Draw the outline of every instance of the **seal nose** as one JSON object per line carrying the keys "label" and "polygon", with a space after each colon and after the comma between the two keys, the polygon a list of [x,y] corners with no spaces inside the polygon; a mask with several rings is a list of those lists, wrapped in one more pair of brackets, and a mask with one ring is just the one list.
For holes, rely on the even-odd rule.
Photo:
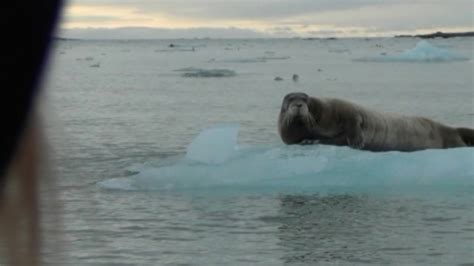
{"label": "seal nose", "polygon": [[299,108],[300,108],[304,105],[301,103],[295,103],[295,106]]}

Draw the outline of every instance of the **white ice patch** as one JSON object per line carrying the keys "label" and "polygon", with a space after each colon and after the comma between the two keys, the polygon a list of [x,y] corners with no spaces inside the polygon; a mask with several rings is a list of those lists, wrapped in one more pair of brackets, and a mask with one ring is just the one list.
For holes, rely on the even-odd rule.
{"label": "white ice patch", "polygon": [[190,190],[227,188],[234,189],[267,190],[282,192],[290,190],[317,190],[325,187],[366,188],[374,186],[392,188],[402,186],[414,187],[419,186],[434,186],[443,188],[447,186],[472,186],[474,182],[474,148],[463,148],[440,150],[427,150],[407,153],[397,152],[372,152],[355,150],[350,148],[321,145],[298,146],[274,145],[237,147],[238,126],[226,124],[202,131],[189,147],[186,156],[171,165],[160,167],[133,167],[139,173],[130,177],[110,179],[99,183],[100,187],[108,189],[135,190]]}
{"label": "white ice patch", "polygon": [[353,61],[371,62],[369,61],[376,62],[438,62],[457,61],[468,60],[469,58],[454,52],[444,49],[437,47],[426,41],[422,40],[417,43],[415,47],[402,52],[398,54],[383,54],[378,56],[372,57],[368,57],[356,59]]}
{"label": "white ice patch", "polygon": [[203,130],[187,148],[186,159],[191,161],[209,164],[219,164],[229,160],[236,153],[238,132],[239,124],[223,124],[212,128]]}

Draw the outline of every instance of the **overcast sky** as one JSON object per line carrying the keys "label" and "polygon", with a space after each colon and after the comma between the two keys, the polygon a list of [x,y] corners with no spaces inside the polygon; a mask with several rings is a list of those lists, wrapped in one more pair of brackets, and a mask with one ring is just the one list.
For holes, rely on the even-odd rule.
{"label": "overcast sky", "polygon": [[67,37],[95,38],[94,36],[106,38],[114,38],[118,37],[131,38],[227,37],[280,37],[375,36],[388,36],[407,33],[422,33],[436,31],[474,31],[474,0],[186,0],[75,0],[69,2],[64,11],[61,34]]}

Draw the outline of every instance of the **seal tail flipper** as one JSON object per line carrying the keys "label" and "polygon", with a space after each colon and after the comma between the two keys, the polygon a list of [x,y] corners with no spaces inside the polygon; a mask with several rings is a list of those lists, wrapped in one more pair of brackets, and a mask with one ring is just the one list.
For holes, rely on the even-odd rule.
{"label": "seal tail flipper", "polygon": [[463,141],[466,145],[467,146],[474,146],[474,129],[466,128],[457,128],[458,133]]}

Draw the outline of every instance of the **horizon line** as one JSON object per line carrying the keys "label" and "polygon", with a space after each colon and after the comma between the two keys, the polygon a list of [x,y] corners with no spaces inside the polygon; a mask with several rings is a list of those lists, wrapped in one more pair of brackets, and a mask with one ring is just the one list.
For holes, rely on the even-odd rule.
{"label": "horizon line", "polygon": [[[58,35],[52,37],[53,39],[66,40],[95,40],[99,41],[114,40],[166,40],[219,40],[240,39],[244,40],[271,39],[292,39],[315,40],[353,39],[369,39],[392,38],[441,38],[464,37],[474,37],[474,30],[472,31],[431,31],[430,33],[416,34],[394,34],[382,36],[363,36],[359,35],[355,36],[340,36],[336,35],[318,36],[270,36],[272,35],[265,36],[243,37],[211,37],[207,36],[199,37],[174,37],[170,38],[164,37],[160,37],[152,38],[154,37],[114,38],[84,38],[66,37]],[[145,29],[143,28],[152,29],[164,29],[166,28],[143,27],[122,27],[118,28],[75,28],[80,30],[89,29],[111,30],[120,29]],[[203,28],[195,28],[199,30]],[[238,27],[233,29],[239,29]]]}

